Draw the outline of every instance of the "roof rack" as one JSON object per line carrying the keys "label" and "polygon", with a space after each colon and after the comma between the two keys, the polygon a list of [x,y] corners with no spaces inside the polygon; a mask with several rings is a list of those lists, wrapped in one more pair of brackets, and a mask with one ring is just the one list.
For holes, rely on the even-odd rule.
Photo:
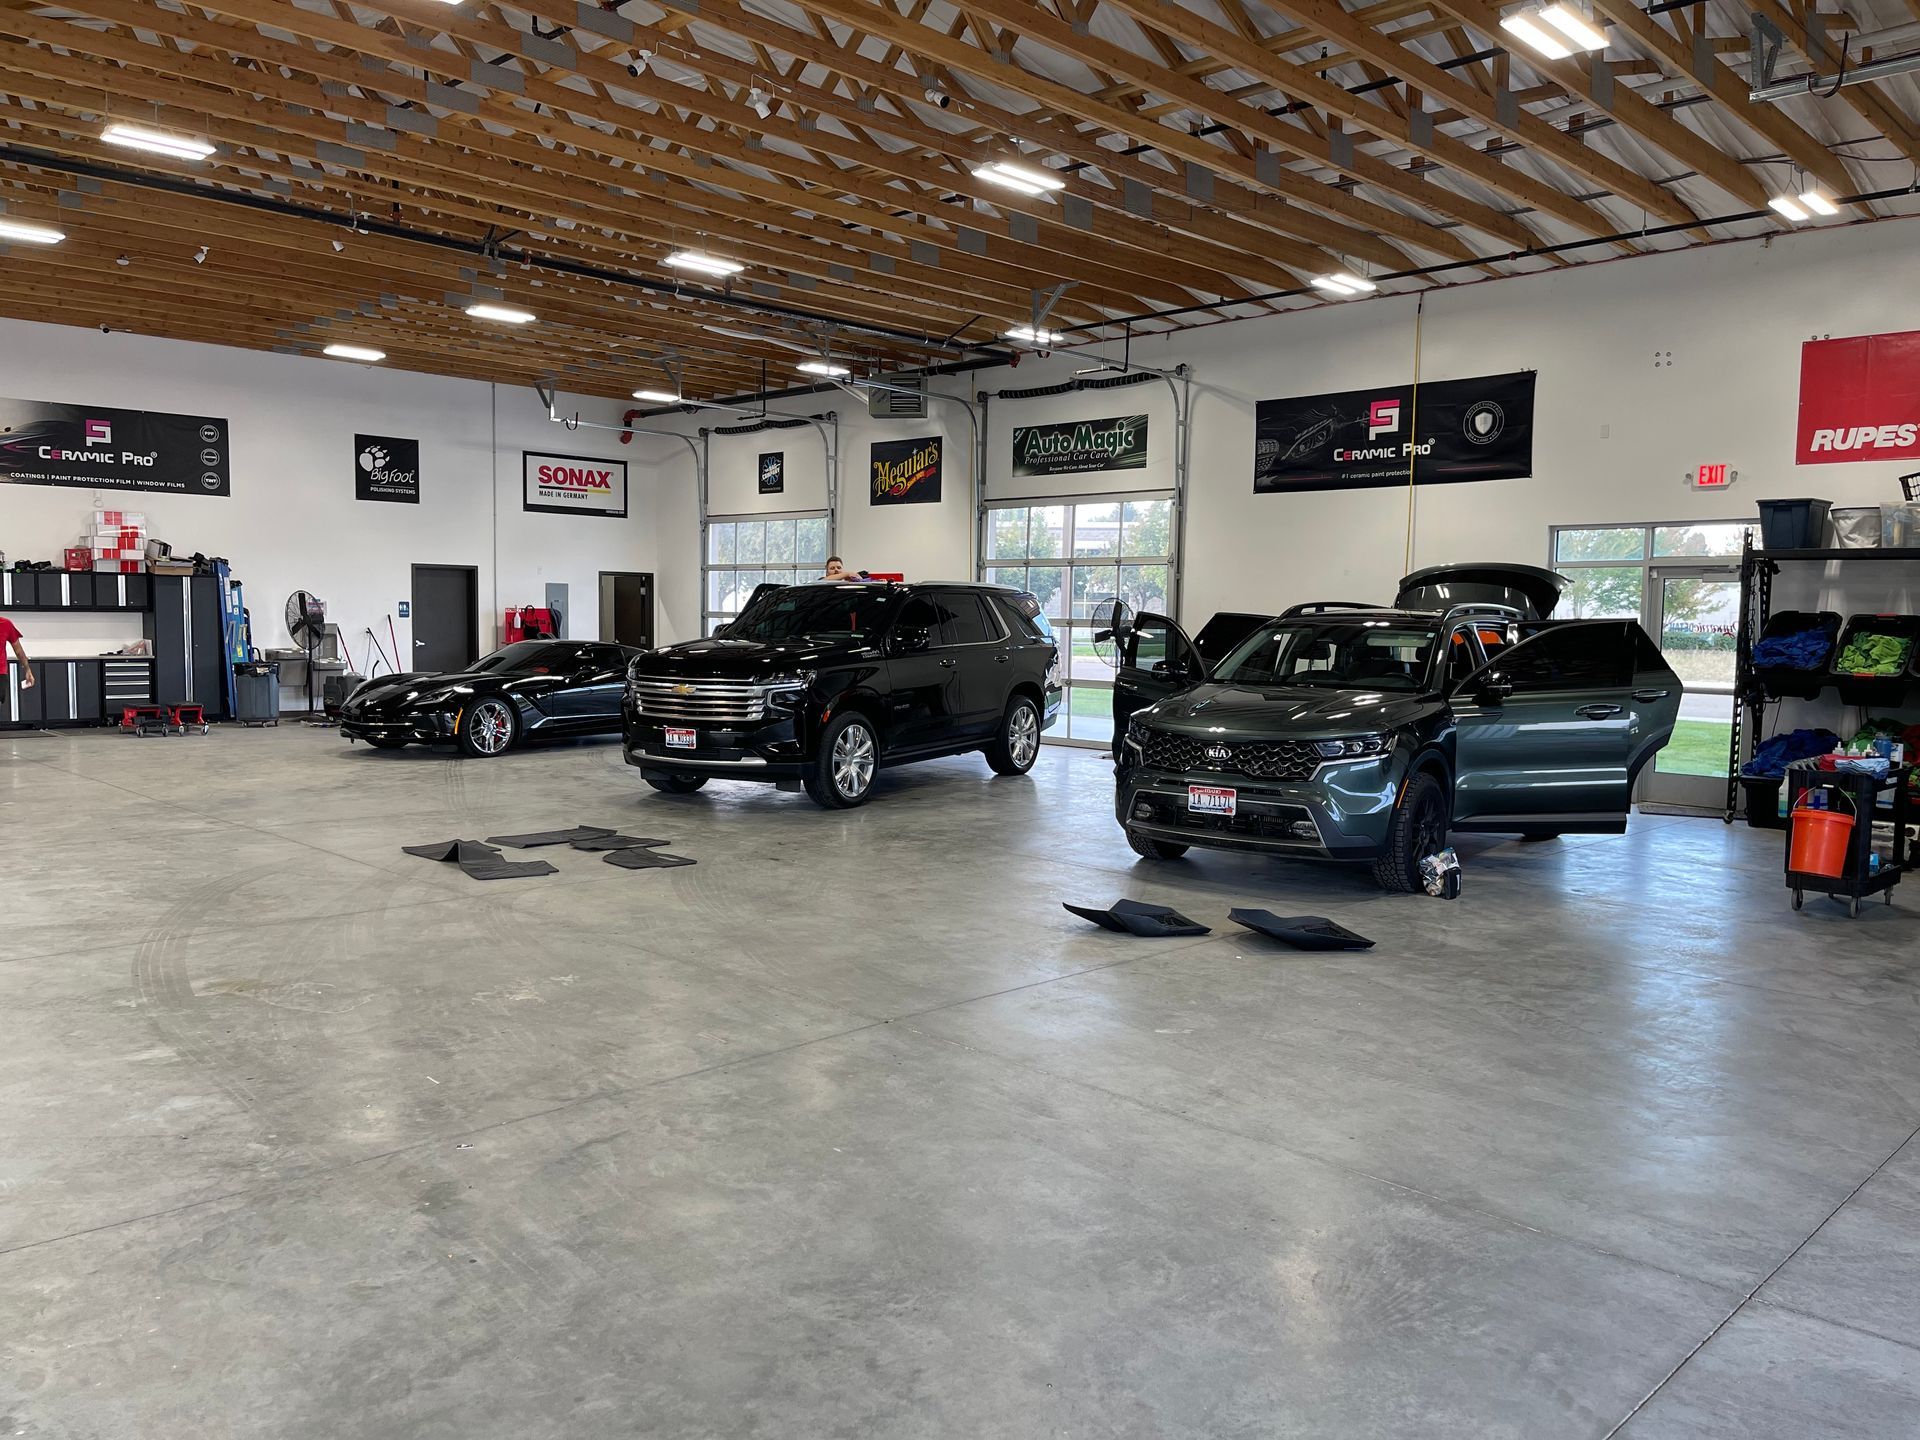
{"label": "roof rack", "polygon": [[1370,602],[1328,601],[1305,603],[1292,606],[1282,612],[1281,618],[1320,613],[1336,610],[1350,610],[1369,611],[1389,608]]}

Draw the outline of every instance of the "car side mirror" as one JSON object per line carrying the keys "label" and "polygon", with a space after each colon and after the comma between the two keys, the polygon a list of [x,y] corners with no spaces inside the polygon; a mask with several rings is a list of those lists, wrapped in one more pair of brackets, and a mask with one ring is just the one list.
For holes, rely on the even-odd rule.
{"label": "car side mirror", "polygon": [[928,629],[921,627],[911,627],[895,632],[893,643],[894,653],[903,655],[922,653],[931,649],[931,634]]}
{"label": "car side mirror", "polygon": [[1481,704],[1498,707],[1513,693],[1513,685],[1494,676],[1479,681],[1473,687],[1473,697]]}

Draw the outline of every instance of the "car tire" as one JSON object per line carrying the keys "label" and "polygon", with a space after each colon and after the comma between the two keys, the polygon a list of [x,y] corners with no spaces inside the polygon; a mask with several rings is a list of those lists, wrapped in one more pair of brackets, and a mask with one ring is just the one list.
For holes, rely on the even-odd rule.
{"label": "car tire", "polygon": [[463,754],[478,758],[491,758],[503,754],[517,739],[518,723],[511,704],[501,697],[487,697],[473,704],[461,718],[458,745]]}
{"label": "car tire", "polygon": [[816,758],[810,763],[802,781],[807,794],[817,805],[827,809],[846,809],[860,806],[869,798],[878,768],[879,739],[865,716],[855,711],[836,716],[822,731]]}
{"label": "car tire", "polygon": [[1183,843],[1164,841],[1150,837],[1129,827],[1125,832],[1128,844],[1134,852],[1144,858],[1163,861],[1176,860],[1184,856],[1191,847]]}
{"label": "car tire", "polygon": [[1561,838],[1562,832],[1554,831],[1547,832],[1537,832],[1521,835],[1522,841],[1528,843],[1557,840]]}
{"label": "car tire", "polygon": [[1392,816],[1385,849],[1373,864],[1374,877],[1383,890],[1398,893],[1413,893],[1422,889],[1419,861],[1445,847],[1450,818],[1449,796],[1443,783],[1429,772],[1421,770],[1410,779]]}
{"label": "car tire", "polygon": [[386,737],[365,737],[364,743],[377,750],[390,751],[402,749],[409,743],[407,739]]}
{"label": "car tire", "polygon": [[707,782],[708,777],[673,771],[647,769],[642,771],[642,779],[653,790],[667,794],[691,794],[701,789]]}
{"label": "car tire", "polygon": [[1001,776],[1018,776],[1028,774],[1037,759],[1040,745],[1040,720],[1038,708],[1028,696],[1016,695],[1010,700],[995,739],[986,746],[983,752],[991,769]]}

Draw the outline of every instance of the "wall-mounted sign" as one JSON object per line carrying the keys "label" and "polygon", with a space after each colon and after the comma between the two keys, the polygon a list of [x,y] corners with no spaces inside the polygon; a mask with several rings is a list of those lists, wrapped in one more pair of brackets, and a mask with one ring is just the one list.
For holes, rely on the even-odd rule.
{"label": "wall-mounted sign", "polygon": [[937,436],[897,441],[875,442],[870,451],[870,500],[873,505],[937,503],[941,500],[942,464],[942,438]]}
{"label": "wall-mounted sign", "polygon": [[758,493],[764,495],[784,493],[784,452],[762,453],[758,459]]}
{"label": "wall-mounted sign", "polygon": [[1920,458],[1920,331],[1905,332],[1806,342],[1802,345],[1796,459],[1798,465]]}
{"label": "wall-mounted sign", "polygon": [[623,461],[535,452],[523,452],[523,510],[531,512],[618,518],[627,516],[627,464]]}
{"label": "wall-mounted sign", "polygon": [[1013,434],[1012,476],[1019,478],[1086,472],[1142,469],[1147,465],[1148,417],[1144,414],[1080,422],[1066,422],[1016,427]]}
{"label": "wall-mounted sign", "polygon": [[1737,477],[1737,472],[1731,469],[1728,463],[1703,463],[1689,474],[1689,482],[1696,490],[1719,490],[1728,488]]}
{"label": "wall-mounted sign", "polygon": [[1535,373],[1516,373],[1420,384],[1380,388],[1258,402],[1255,419],[1254,491],[1262,493],[1407,485],[1411,464],[1414,483],[1427,484],[1517,478],[1531,475]]}
{"label": "wall-mounted sign", "polygon": [[355,495],[357,500],[418,504],[420,496],[420,474],[419,443],[416,439],[356,434],[354,446]]}
{"label": "wall-mounted sign", "polygon": [[112,489],[213,496],[230,495],[228,424],[227,420],[105,407],[0,399],[0,482],[92,489]]}

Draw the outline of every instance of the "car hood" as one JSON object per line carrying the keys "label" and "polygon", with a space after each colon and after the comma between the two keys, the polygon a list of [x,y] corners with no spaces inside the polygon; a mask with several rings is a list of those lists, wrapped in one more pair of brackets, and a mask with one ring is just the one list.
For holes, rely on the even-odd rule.
{"label": "car hood", "polygon": [[440,695],[456,687],[479,687],[496,688],[503,677],[491,672],[402,672],[368,681],[353,692],[346,703],[351,708],[399,708]]}
{"label": "car hood", "polygon": [[1433,695],[1358,689],[1333,689],[1309,686],[1255,687],[1211,682],[1160,701],[1142,713],[1142,718],[1157,728],[1203,738],[1225,736],[1247,739],[1276,737],[1353,735],[1389,730],[1435,708],[1441,702]]}
{"label": "car hood", "polygon": [[855,658],[878,658],[878,648],[860,643],[824,643],[802,639],[771,642],[736,640],[719,637],[680,644],[645,654],[634,661],[629,672],[634,678],[687,678],[760,679]]}

